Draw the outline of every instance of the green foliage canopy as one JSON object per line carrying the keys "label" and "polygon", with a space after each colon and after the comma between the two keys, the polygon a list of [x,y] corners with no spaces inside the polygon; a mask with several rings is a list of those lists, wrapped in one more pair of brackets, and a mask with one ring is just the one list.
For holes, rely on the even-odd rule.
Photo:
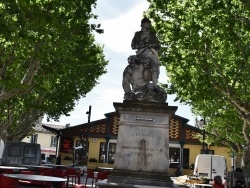
{"label": "green foliage canopy", "polygon": [[[225,108],[230,109],[230,113],[234,113],[239,118],[234,118],[241,123],[236,123],[230,122],[230,126],[240,126],[245,139],[245,143],[250,144],[249,136],[250,110],[250,81],[249,77],[250,73],[250,64],[249,60],[250,50],[250,7],[248,1],[208,0],[170,0],[166,1],[160,0],[149,0],[150,6],[147,12],[148,17],[154,20],[154,26],[162,43],[162,47],[160,56],[162,64],[166,67],[171,84],[167,89],[171,92],[176,94],[181,101],[191,105],[194,113],[212,118],[224,118],[228,124],[229,119],[225,119],[227,116],[223,115]],[[220,124],[218,120],[215,125],[219,128]]]}
{"label": "green foliage canopy", "polygon": [[75,0],[68,1],[62,0],[20,0],[14,1],[4,0],[0,2],[0,106],[3,113],[0,119],[6,123],[11,112],[14,117],[22,117],[16,108],[30,110],[36,110],[41,114],[46,113],[51,118],[57,120],[62,114],[67,115],[74,107],[77,101],[93,88],[97,83],[99,77],[107,71],[105,69],[107,62],[104,57],[102,46],[96,44],[93,32],[95,31],[100,32],[99,25],[94,25],[89,23],[90,19],[96,19],[97,17],[91,13],[92,7],[95,7],[96,0],[87,0],[83,1]]}

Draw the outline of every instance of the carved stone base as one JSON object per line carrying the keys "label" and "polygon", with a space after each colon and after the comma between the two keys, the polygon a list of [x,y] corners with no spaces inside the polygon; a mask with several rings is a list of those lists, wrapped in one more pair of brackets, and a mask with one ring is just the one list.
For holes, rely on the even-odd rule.
{"label": "carved stone base", "polygon": [[108,177],[108,181],[106,182],[113,182],[123,184],[142,185],[154,186],[167,187],[171,187],[173,186],[173,182],[170,178],[169,174],[167,173],[148,172],[142,171],[143,172],[136,171],[132,171],[126,170],[128,171],[118,170],[114,170],[110,176]]}
{"label": "carved stone base", "polygon": [[160,102],[165,103],[167,99],[167,94],[165,90],[158,86],[156,87],[151,83],[148,84],[144,86],[133,90],[124,94],[124,100],[141,101],[156,102]]}
{"label": "carved stone base", "polygon": [[112,187],[137,187],[140,185],[146,188],[146,186],[157,187],[174,187],[173,183],[168,172],[169,166],[169,121],[177,109],[175,106],[170,106],[166,103],[129,101],[125,101],[122,103],[114,103],[115,110],[120,113],[119,130],[114,164],[114,168],[106,183],[102,185],[98,184],[99,188]]}

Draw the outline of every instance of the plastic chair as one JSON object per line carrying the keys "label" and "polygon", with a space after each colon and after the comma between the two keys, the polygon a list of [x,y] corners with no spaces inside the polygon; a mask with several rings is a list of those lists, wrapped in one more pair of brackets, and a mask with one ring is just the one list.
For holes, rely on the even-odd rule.
{"label": "plastic chair", "polygon": [[35,172],[33,171],[23,170],[25,171],[21,171],[20,174],[35,174]]}
{"label": "plastic chair", "polygon": [[62,169],[58,168],[54,168],[56,169],[52,169],[52,176],[57,177],[63,178],[66,177],[66,171]]}
{"label": "plastic chair", "polygon": [[52,169],[48,170],[44,170],[40,171],[40,175],[48,176],[52,176]]}
{"label": "plastic chair", "polygon": [[98,172],[96,178],[95,177],[95,182],[97,182],[99,180],[103,180],[103,174],[104,176],[103,172]]}
{"label": "plastic chair", "polygon": [[92,180],[92,186],[93,188],[93,183],[96,178],[94,174],[94,171],[90,170],[87,170],[86,180],[85,185],[86,187],[87,181],[90,177]]}
{"label": "plastic chair", "polygon": [[67,188],[70,180],[71,178],[71,181],[72,185],[77,183],[77,181],[79,185],[80,183],[80,178],[81,174],[80,170],[73,168],[67,168],[66,171],[65,176],[66,174],[67,179],[66,186]]}
{"label": "plastic chair", "polygon": [[[47,176],[53,176],[52,171],[52,169],[43,169],[41,170],[40,171],[40,175]],[[52,183],[48,182],[45,183],[44,181],[43,184],[45,186],[51,187],[52,185]]]}
{"label": "plastic chair", "polygon": [[[111,173],[107,171],[102,171],[104,172],[98,172],[95,182],[95,184],[98,180],[102,180],[107,179],[109,174],[111,174]],[[95,185],[95,187],[96,187],[96,186]]]}
{"label": "plastic chair", "polygon": [[[63,169],[59,168],[55,168],[53,169],[52,170],[52,176],[56,177],[65,178],[66,176],[66,171]],[[65,183],[62,183],[58,186],[62,187],[65,187]]]}
{"label": "plastic chair", "polygon": [[[95,180],[95,184],[97,183],[98,180],[103,180],[104,179],[104,175],[103,172],[98,172]],[[96,188],[98,186],[95,185],[95,187]]]}
{"label": "plastic chair", "polygon": [[74,188],[86,188],[88,187],[82,184],[75,184],[71,187]]}
{"label": "plastic chair", "polygon": [[110,171],[103,171],[102,173],[102,177],[103,179],[107,179],[108,177],[111,173]]}

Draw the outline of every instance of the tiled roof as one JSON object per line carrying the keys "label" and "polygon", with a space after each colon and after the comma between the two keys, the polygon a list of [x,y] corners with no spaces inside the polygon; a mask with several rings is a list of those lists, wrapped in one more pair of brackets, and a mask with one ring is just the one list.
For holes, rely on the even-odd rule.
{"label": "tiled roof", "polygon": [[42,127],[42,125],[46,125],[47,126],[58,130],[63,129],[67,126],[63,125],[61,125],[49,124],[41,123],[43,124],[40,123],[38,124],[36,124],[34,128],[35,131],[38,132],[51,132],[47,130]]}
{"label": "tiled roof", "polygon": [[[179,116],[175,115],[170,119],[169,136],[170,141],[180,142],[180,141],[184,142],[189,143],[199,142],[198,138],[195,136],[200,133],[200,129],[197,128],[187,124],[186,123],[188,120]],[[118,134],[120,117],[118,113],[114,112],[108,114],[106,119],[101,119],[96,121],[90,122],[89,129],[89,136],[92,137],[113,138],[117,138]],[[88,123],[84,124],[68,127],[62,130],[62,136],[75,136],[86,135],[87,124]]]}

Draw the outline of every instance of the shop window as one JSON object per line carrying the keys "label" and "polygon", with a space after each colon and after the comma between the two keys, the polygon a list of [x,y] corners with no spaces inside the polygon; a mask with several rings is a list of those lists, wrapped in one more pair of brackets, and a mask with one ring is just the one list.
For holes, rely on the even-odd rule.
{"label": "shop window", "polygon": [[[78,140],[76,142],[75,148],[78,148],[76,149],[75,150],[75,160],[79,161],[78,162],[82,161],[85,157],[87,150],[86,152],[87,146],[87,145],[86,141]],[[88,148],[89,150],[89,147]]]}
{"label": "shop window", "polygon": [[106,162],[105,158],[106,160],[106,142],[101,142],[100,145],[99,158],[99,162],[103,162],[101,163]]}
{"label": "shop window", "polygon": [[169,167],[172,168],[177,168],[178,166],[182,166],[184,168],[188,169],[189,167],[189,149],[185,148],[183,148],[183,163],[184,164],[180,165],[180,148],[169,148]]}
{"label": "shop window", "polygon": [[180,158],[179,160],[180,154],[180,148],[169,148],[169,167],[172,168],[176,168],[180,165],[179,164]]}
{"label": "shop window", "polygon": [[108,159],[108,162],[112,164],[114,163],[115,157],[116,147],[116,143],[109,143]]}
{"label": "shop window", "polygon": [[72,150],[73,146],[73,139],[70,137],[62,137],[61,139],[60,150],[61,152],[68,153]]}

